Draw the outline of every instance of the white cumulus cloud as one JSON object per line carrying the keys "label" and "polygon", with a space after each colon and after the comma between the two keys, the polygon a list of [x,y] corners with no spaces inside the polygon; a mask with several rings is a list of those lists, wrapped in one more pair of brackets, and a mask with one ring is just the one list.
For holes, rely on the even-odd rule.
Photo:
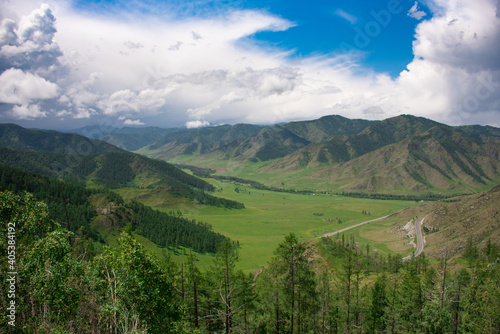
{"label": "white cumulus cloud", "polygon": [[48,81],[41,77],[30,73],[26,73],[19,69],[11,68],[0,74],[0,102],[5,103],[22,105],[26,105],[35,100],[40,100],[54,98],[58,96],[58,86],[54,83]]}
{"label": "white cumulus cloud", "polygon": [[190,121],[186,122],[185,126],[189,129],[193,128],[197,128],[209,126],[211,124],[207,121],[203,121],[197,120],[195,121]]}
{"label": "white cumulus cloud", "polygon": [[26,105],[22,104],[24,105],[15,105],[12,109],[13,113],[15,114],[17,118],[22,119],[34,119],[44,117],[46,117],[46,113],[40,110],[40,107],[37,105]]}

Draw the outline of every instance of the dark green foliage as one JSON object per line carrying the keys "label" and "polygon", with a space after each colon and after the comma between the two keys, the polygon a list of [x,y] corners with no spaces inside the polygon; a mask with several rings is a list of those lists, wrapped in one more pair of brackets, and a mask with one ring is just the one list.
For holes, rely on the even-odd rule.
{"label": "dark green foliage", "polygon": [[369,312],[367,316],[368,324],[368,333],[383,333],[386,327],[385,317],[386,309],[388,305],[388,300],[386,294],[386,277],[387,276],[383,275],[378,277],[371,289],[370,293],[371,295],[369,307]]}
{"label": "dark green foliage", "polygon": [[336,195],[346,196],[347,197],[362,198],[382,200],[392,200],[415,201],[436,201],[459,196],[468,195],[470,194],[460,194],[446,195],[434,193],[416,194],[411,194],[401,195],[397,194],[373,193],[351,192],[344,192],[340,193],[336,193]]}
{"label": "dark green foliage", "polygon": [[205,168],[194,166],[182,164],[172,164],[176,167],[180,169],[187,169],[191,171],[195,176],[204,178],[208,178],[212,176],[212,174],[216,173],[216,170],[214,170],[209,168]]}
{"label": "dark green foliage", "polygon": [[474,244],[472,237],[469,237],[467,240],[466,246],[464,251],[463,256],[470,264],[473,264],[479,257],[479,252],[477,248]]}
{"label": "dark green foliage", "polygon": [[103,321],[111,323],[113,327],[134,329],[147,328],[148,333],[175,333],[174,323],[182,318],[179,308],[180,301],[174,298],[172,279],[158,261],[149,254],[140,243],[127,233],[122,233],[119,244],[116,250],[106,249],[103,254],[95,259],[90,267],[90,283],[94,291],[94,297],[101,307],[100,312]]}
{"label": "dark green foliage", "polygon": [[3,164],[14,166],[30,172],[56,178],[61,178],[72,177],[82,179],[91,174],[97,167],[96,163],[93,156],[66,155],[57,153],[47,152],[40,152],[16,150],[4,147],[0,147],[0,155]]}
{"label": "dark green foliage", "polygon": [[[7,268],[7,264],[14,266],[9,273],[5,270],[0,271],[0,304],[5,305],[15,303],[15,318],[8,317],[5,311],[0,316],[0,325],[4,333],[98,333],[139,332],[146,331],[150,333],[182,333],[183,324],[181,302],[174,294],[173,281],[165,267],[148,253],[140,243],[128,234],[123,233],[116,248],[107,248],[101,255],[83,260],[75,251],[71,241],[75,235],[50,222],[47,218],[47,207],[41,202],[37,202],[28,193],[24,197],[16,196],[9,192],[0,192],[0,217],[2,217],[0,228],[3,232],[7,232],[7,226],[14,227],[15,248],[15,260],[8,264],[6,260],[7,239],[2,238],[0,245],[2,256],[0,262],[2,268]],[[8,294],[11,284],[8,280],[13,279],[16,287]]]}
{"label": "dark green foliage", "polygon": [[201,204],[220,207],[224,207],[230,209],[241,209],[245,208],[244,204],[233,200],[230,200],[213,196],[202,191],[195,190],[185,195],[185,197],[196,200]]}
{"label": "dark green foliage", "polygon": [[220,244],[227,238],[212,231],[210,226],[205,223],[174,216],[155,210],[136,201],[133,201],[126,206],[133,211],[133,222],[136,232],[144,236],[153,242],[163,247],[168,246],[172,247],[181,246],[187,247],[199,252],[215,253]]}
{"label": "dark green foliage", "polygon": [[96,176],[100,182],[108,186],[119,185],[125,185],[133,180],[135,176],[135,174],[130,166],[130,165],[134,160],[134,156],[129,154],[113,153],[109,153],[102,156],[97,160],[100,166],[96,173]]}
{"label": "dark green foliage", "polygon": [[83,187],[79,182],[63,182],[59,180],[27,172],[5,165],[0,165],[0,191],[8,190],[17,193],[28,192],[32,193],[37,200],[45,202],[48,206],[49,218],[57,222],[66,227],[68,223],[68,219],[66,215],[66,209],[68,214],[70,227],[71,231],[75,232],[82,227],[86,235],[95,240],[100,240],[98,233],[95,229],[91,227],[91,221],[96,215],[95,209],[90,204],[88,198],[93,192]]}
{"label": "dark green foliage", "polygon": [[[108,202],[123,205],[117,208],[116,214],[125,217],[129,209],[133,210],[134,227],[143,235],[160,246],[173,245],[185,246],[199,252],[214,253],[224,237],[212,231],[210,227],[203,223],[196,223],[189,220],[155,210],[136,202],[123,206],[124,200],[117,194],[106,189],[88,190],[80,181],[66,182],[35,174],[26,172],[4,165],[0,165],[0,191],[8,190],[18,193],[26,191],[33,193],[37,200],[43,200],[48,206],[49,218],[67,227],[69,217],[70,230],[75,232],[80,231],[97,242],[103,239],[92,225],[92,221],[96,214],[96,209],[89,203],[89,198],[92,194],[101,193],[105,195]],[[207,203],[228,207],[239,208],[240,203],[207,195],[200,191],[194,193]]]}
{"label": "dark green foliage", "polygon": [[148,169],[152,172],[156,173],[160,176],[162,184],[176,188],[186,188],[186,186],[201,189],[208,191],[214,191],[215,189],[212,185],[198,178],[188,174],[168,163],[159,160],[149,159],[139,155],[134,155],[134,162],[140,166]]}
{"label": "dark green foliage", "polygon": [[183,154],[190,155],[196,152],[198,149],[199,144],[197,143],[192,143],[184,150]]}

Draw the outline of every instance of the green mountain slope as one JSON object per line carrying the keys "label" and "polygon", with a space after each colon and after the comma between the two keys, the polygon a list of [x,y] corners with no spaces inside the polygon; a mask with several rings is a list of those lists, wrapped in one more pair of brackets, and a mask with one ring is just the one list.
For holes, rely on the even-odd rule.
{"label": "green mountain slope", "polygon": [[[243,204],[213,196],[207,193],[216,190],[212,185],[171,165],[164,161],[155,160],[117,148],[103,141],[89,139],[79,135],[62,133],[56,131],[28,130],[20,127],[2,126],[1,129],[6,129],[3,143],[12,147],[0,147],[0,158],[3,163],[28,171],[56,178],[74,178],[88,182],[98,187],[146,187],[150,188],[159,186],[164,187],[173,195],[187,198],[202,204],[227,207],[228,208],[242,208]],[[96,147],[95,152],[99,152],[105,149],[109,151],[99,154],[79,155],[76,150],[80,142]],[[19,147],[32,148],[37,150],[20,150]],[[53,150],[51,152],[43,151],[44,148]],[[59,153],[66,152],[69,146],[69,154]],[[76,142],[74,149],[70,147]],[[11,127],[16,131],[10,131]],[[33,140],[38,138],[39,142]]]}
{"label": "green mountain slope", "polygon": [[257,134],[249,138],[219,148],[214,153],[219,154],[226,159],[236,158],[241,161],[266,161],[282,157],[308,145],[308,141],[296,135],[290,131],[280,126],[265,127]]}
{"label": "green mountain slope", "polygon": [[198,129],[179,131],[166,136],[145,148],[140,152],[160,159],[176,161],[180,156],[192,155],[195,160],[232,159],[237,158],[239,162],[252,161],[267,161],[285,156],[298,150],[313,142],[320,142],[330,139],[335,136],[356,134],[375,122],[363,120],[352,120],[339,116],[324,116],[319,120],[294,122],[281,125],[263,127],[245,124],[227,125]]}
{"label": "green mountain slope", "polygon": [[309,141],[317,143],[326,141],[335,136],[352,135],[357,134],[364,130],[367,127],[376,122],[377,121],[371,121],[360,119],[350,119],[337,115],[331,115],[322,117],[316,120],[306,121],[292,122],[282,125],[282,127],[288,130],[296,135]]}
{"label": "green mountain slope", "polygon": [[238,142],[244,140],[257,134],[262,130],[262,127],[253,125],[243,124],[237,124],[235,125],[224,125],[215,127],[195,129],[183,129],[167,134],[158,140],[144,148],[141,153],[144,153],[149,156],[164,160],[170,160],[182,155],[202,155],[206,153],[221,150],[225,147],[233,145],[234,142]]}
{"label": "green mountain slope", "polygon": [[376,122],[365,128],[359,134],[336,136],[325,142],[319,143],[314,143],[300,150],[294,152],[283,161],[276,161],[276,165],[285,164],[289,169],[296,168],[301,168],[305,166],[316,167],[323,164],[335,164],[349,161],[362,155],[376,150],[387,145],[396,143],[402,140],[422,133],[440,124],[423,118],[406,115],[402,115],[379,122]]}
{"label": "green mountain slope", "polygon": [[112,133],[106,135],[102,139],[111,144],[129,151],[135,151],[156,141],[171,133],[179,132],[179,129],[164,129],[155,127],[135,128],[126,127],[124,128],[118,129]]}
{"label": "green mountain slope", "polygon": [[[297,153],[275,161],[261,168],[262,172],[273,174],[302,173],[306,175],[297,183],[312,185],[316,184],[316,189],[322,189],[355,192],[359,191],[378,192],[415,192],[440,191],[460,193],[469,193],[493,183],[499,178],[500,164],[499,154],[500,145],[493,140],[479,141],[449,127],[438,125],[419,135],[409,136],[402,140],[337,164],[333,164],[331,159],[320,168],[310,168],[310,166],[319,167],[318,154],[306,165],[297,157]],[[335,158],[348,158],[349,146],[345,145],[335,152]],[[312,151],[302,150],[302,156]],[[293,185],[290,180],[286,184]],[[339,154],[340,149],[345,149]]]}
{"label": "green mountain slope", "polygon": [[14,149],[20,150],[41,151],[76,155],[80,156],[101,154],[109,152],[122,152],[122,150],[101,140],[91,139],[77,134],[60,132],[51,130],[27,129],[17,125],[11,124],[0,124],[0,146],[8,147]]}
{"label": "green mountain slope", "polygon": [[334,115],[311,121],[293,122],[276,126],[260,127],[245,125],[225,126],[172,132],[146,148],[142,148],[139,152],[158,159],[204,167],[218,166],[225,174],[246,178],[249,173],[253,179],[271,186],[282,186],[332,191],[405,192],[411,191],[426,192],[459,192],[466,193],[479,190],[498,181],[500,177],[498,166],[499,159],[500,129],[487,126],[467,126],[453,127],[420,117],[402,115],[381,121],[352,120]]}
{"label": "green mountain slope", "polygon": [[100,188],[136,187],[149,188],[162,187],[167,192],[174,196],[187,198],[200,204],[230,208],[244,208],[243,204],[234,201],[216,197],[207,193],[216,190],[212,185],[177,168],[163,161],[150,159],[139,155],[127,152],[112,152],[95,156],[85,156],[73,165],[64,165],[70,156],[56,153],[44,152],[21,151],[0,147],[0,157],[3,163],[31,172],[57,178],[74,178],[88,182]]}

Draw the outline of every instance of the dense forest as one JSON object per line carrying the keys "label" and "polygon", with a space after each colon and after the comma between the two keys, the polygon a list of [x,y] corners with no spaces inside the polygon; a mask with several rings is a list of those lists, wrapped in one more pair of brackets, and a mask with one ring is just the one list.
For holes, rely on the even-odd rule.
{"label": "dense forest", "polygon": [[[11,191],[17,194],[28,192],[33,194],[34,198],[45,203],[48,208],[48,218],[63,225],[68,230],[90,238],[95,241],[104,242],[103,237],[99,234],[93,221],[97,215],[96,209],[91,203],[91,196],[98,194],[105,198],[105,202],[113,205],[112,213],[116,215],[118,220],[130,222],[137,231],[161,247],[168,245],[175,248],[181,246],[190,248],[198,252],[215,253],[217,248],[225,238],[221,235],[215,232],[206,223],[191,221],[179,216],[158,211],[137,202],[127,203],[117,194],[105,189],[89,189],[84,186],[83,182],[76,179],[64,181],[23,171],[9,166],[0,164],[0,191]],[[214,196],[214,200],[220,200]]]}
{"label": "dense forest", "polygon": [[75,234],[49,219],[47,205],[38,201],[30,194],[16,195],[11,192],[1,192],[0,197],[1,236],[0,245],[2,268],[10,268],[11,273],[2,270],[1,291],[14,291],[13,295],[2,292],[0,302],[7,310],[7,305],[16,311],[4,312],[0,317],[1,326],[13,333],[321,333],[496,333],[500,331],[499,247],[490,241],[484,249],[477,249],[471,240],[464,251],[461,268],[449,269],[446,253],[440,263],[431,264],[423,255],[405,262],[399,257],[385,257],[367,247],[362,247],[351,237],[339,236],[319,241],[316,245],[300,243],[294,234],[287,235],[275,251],[275,257],[261,270],[248,275],[237,269],[238,246],[226,239],[220,244],[211,267],[203,272],[197,267],[195,255],[191,255],[185,263],[174,263],[168,258],[159,260],[149,254],[135,238],[131,228],[122,234],[117,247],[106,247],[102,253],[92,256],[86,252],[86,240],[74,238]]}

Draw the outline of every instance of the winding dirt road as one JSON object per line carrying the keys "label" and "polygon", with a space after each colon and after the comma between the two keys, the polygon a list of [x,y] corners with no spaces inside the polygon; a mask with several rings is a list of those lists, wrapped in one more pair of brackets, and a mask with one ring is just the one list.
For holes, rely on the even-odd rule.
{"label": "winding dirt road", "polygon": [[[425,218],[416,219],[415,226],[417,234],[417,249],[414,254],[408,256],[402,259],[404,261],[410,260],[411,258],[419,256],[422,253],[424,245],[423,244],[423,239],[422,235],[421,226]],[[356,224],[337,231],[325,234],[318,238],[326,237],[330,237],[335,235],[346,231],[375,221],[385,219],[391,215],[387,215],[382,217],[381,217],[367,221]]]}
{"label": "winding dirt road", "polygon": [[419,256],[422,253],[423,249],[423,240],[421,228],[421,225],[425,218],[416,219],[415,226],[417,234],[417,249],[414,254],[408,256],[402,259],[404,261],[410,260],[411,258]]}
{"label": "winding dirt road", "polygon": [[391,215],[387,215],[382,217],[363,222],[357,224],[337,231],[325,234],[319,237],[320,238],[324,237],[328,237],[344,232],[353,228],[355,228],[361,226],[365,224],[379,220],[384,219],[390,216]]}

